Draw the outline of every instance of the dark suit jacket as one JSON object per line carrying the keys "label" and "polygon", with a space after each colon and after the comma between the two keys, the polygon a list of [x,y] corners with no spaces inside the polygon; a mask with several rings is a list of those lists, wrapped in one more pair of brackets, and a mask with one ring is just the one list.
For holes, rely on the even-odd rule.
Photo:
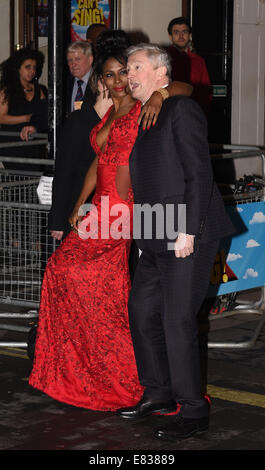
{"label": "dark suit jacket", "polygon": [[70,230],[70,226],[68,218],[72,211],[81,191],[84,179],[88,169],[96,156],[94,151],[91,146],[89,137],[92,129],[100,120],[92,105],[86,102],[84,107],[80,110],[72,112],[66,120],[61,133],[55,165],[52,194],[52,207],[49,216],[49,230],[65,231],[65,236]]}
{"label": "dark suit jacket", "polygon": [[[67,80],[66,97],[66,112],[68,116],[71,112],[71,108],[72,94],[75,78],[71,75],[69,75]],[[89,85],[90,84],[87,84],[85,92],[83,101],[93,101],[94,97],[94,95]]]}
{"label": "dark suit jacket", "polygon": [[[164,210],[164,236],[157,240],[155,236],[158,228],[158,222],[153,220],[152,239],[144,239],[143,224],[140,239],[136,241],[141,250],[148,248],[157,251],[163,251],[167,249],[167,243],[175,240],[167,238],[165,217],[167,204],[171,204],[174,211],[175,230],[178,230],[178,204],[186,204],[186,233],[194,235],[203,242],[222,238],[234,232],[234,228],[225,210],[222,198],[213,179],[212,165],[210,160],[207,137],[207,126],[206,119],[199,105],[189,98],[181,96],[177,96],[168,99],[164,102],[156,124],[151,130],[144,131],[140,128],[130,159],[130,170],[135,204],[142,205],[146,203],[153,205],[159,203]],[[134,220],[134,231],[136,226]]]}

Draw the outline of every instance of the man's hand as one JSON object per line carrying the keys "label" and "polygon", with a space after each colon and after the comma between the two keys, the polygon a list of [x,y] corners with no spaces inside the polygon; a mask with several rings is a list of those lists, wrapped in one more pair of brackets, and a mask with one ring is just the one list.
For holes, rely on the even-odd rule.
{"label": "man's hand", "polygon": [[138,119],[138,124],[142,123],[142,127],[145,131],[146,127],[149,130],[152,124],[154,126],[156,122],[163,103],[163,98],[160,92],[155,91],[145,104],[142,107],[141,112]]}
{"label": "man's hand", "polygon": [[60,240],[62,239],[64,232],[62,231],[57,231],[53,230],[51,231],[50,232],[51,236],[55,239]]}
{"label": "man's hand", "polygon": [[20,136],[21,140],[26,141],[28,141],[30,135],[36,132],[36,128],[33,126],[24,126],[21,131],[20,134]]}
{"label": "man's hand", "polygon": [[194,252],[194,235],[190,235],[183,233],[179,233],[178,237],[175,243],[174,249],[176,258],[184,258],[188,256]]}

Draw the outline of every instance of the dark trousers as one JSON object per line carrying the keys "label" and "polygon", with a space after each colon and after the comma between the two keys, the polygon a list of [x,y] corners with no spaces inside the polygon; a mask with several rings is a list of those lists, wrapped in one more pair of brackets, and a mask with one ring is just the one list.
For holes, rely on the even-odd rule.
{"label": "dark trousers", "polygon": [[201,305],[207,293],[211,272],[218,247],[218,241],[203,244],[199,241],[195,245],[195,253],[186,258],[177,259],[173,251],[155,253],[147,250],[142,253],[137,267],[129,300],[129,318],[140,382],[145,388],[145,395],[152,399],[166,400],[172,398],[183,405],[182,410],[183,416],[190,417],[199,417],[208,413],[208,407],[202,395],[197,315]]}

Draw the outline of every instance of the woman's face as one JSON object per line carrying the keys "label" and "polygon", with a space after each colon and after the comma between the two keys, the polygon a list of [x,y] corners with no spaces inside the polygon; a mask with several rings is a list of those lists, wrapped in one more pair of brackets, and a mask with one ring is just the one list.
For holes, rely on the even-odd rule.
{"label": "woman's face", "polygon": [[20,80],[28,82],[31,82],[34,78],[36,74],[36,60],[32,59],[26,59],[21,65],[19,69],[19,72]]}
{"label": "woman's face", "polygon": [[120,98],[128,94],[128,89],[127,84],[128,86],[127,73],[127,68],[126,64],[122,64],[114,58],[110,58],[104,63],[103,70],[102,79],[105,85],[110,92],[112,98]]}

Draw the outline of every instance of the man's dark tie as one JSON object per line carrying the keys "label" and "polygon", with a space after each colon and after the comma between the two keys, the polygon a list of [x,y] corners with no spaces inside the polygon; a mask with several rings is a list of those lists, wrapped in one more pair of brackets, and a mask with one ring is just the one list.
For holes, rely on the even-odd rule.
{"label": "man's dark tie", "polygon": [[83,96],[82,85],[84,83],[83,80],[77,80],[78,89],[77,92],[75,99],[75,101],[81,101],[83,100]]}

